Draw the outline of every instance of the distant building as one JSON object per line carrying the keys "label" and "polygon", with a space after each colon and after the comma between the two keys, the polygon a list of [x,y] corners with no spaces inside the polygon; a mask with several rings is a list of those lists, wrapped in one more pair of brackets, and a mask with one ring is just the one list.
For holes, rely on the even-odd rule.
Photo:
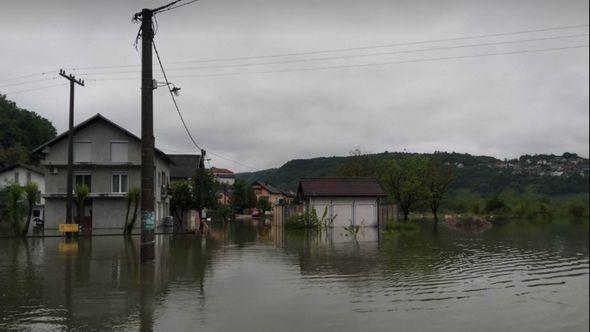
{"label": "distant building", "polygon": [[38,190],[38,195],[36,204],[33,210],[32,217],[44,218],[44,208],[45,200],[43,196],[45,193],[45,181],[43,169],[42,167],[32,166],[18,163],[13,165],[0,169],[0,189],[11,184],[19,184],[20,186],[24,186],[30,182],[37,184]]}
{"label": "distant building", "polygon": [[356,225],[373,226],[377,227],[379,223],[378,210],[381,198],[386,196],[379,184],[375,179],[369,178],[304,178],[300,180],[297,196],[304,204],[306,209],[315,209],[317,214],[322,215],[326,210],[329,216],[334,216],[335,218],[333,226],[344,227],[342,226]]}
{"label": "distant building", "polygon": [[[89,187],[90,193],[84,205],[84,215],[81,223],[83,228],[122,228],[125,221],[126,208],[125,197],[129,189],[134,187],[141,188],[141,142],[140,138],[101,115],[97,114],[74,127],[74,186],[84,184]],[[45,175],[45,227],[53,229],[66,221],[67,144],[68,131],[34,149],[33,153],[40,156]],[[169,200],[168,189],[171,161],[161,150],[155,149],[154,182],[155,216],[157,222],[169,214]],[[74,206],[73,216],[78,215]],[[140,222],[136,222],[136,226],[140,227]]]}
{"label": "distant building", "polygon": [[223,168],[211,167],[210,170],[214,176],[217,182],[231,186],[233,186],[235,182],[235,174],[231,170]]}
{"label": "distant building", "polygon": [[271,185],[265,182],[260,181],[256,181],[251,184],[251,187],[257,199],[265,197],[270,203],[274,205],[279,204],[288,200],[288,196],[284,194],[282,190]]}
{"label": "distant building", "polygon": [[173,163],[170,167],[170,177],[171,181],[182,180],[189,180],[195,176],[196,171],[200,164],[201,160],[201,156],[197,154],[169,154],[167,155]]}

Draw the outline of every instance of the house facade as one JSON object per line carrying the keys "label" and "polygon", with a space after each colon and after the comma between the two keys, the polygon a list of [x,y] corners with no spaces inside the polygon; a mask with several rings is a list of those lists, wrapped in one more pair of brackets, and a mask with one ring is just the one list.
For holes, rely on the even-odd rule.
{"label": "house facade", "polygon": [[233,186],[235,182],[235,174],[231,170],[223,168],[211,167],[210,170],[214,177],[217,182],[223,185]]}
{"label": "house facade", "polygon": [[288,197],[282,190],[275,187],[265,182],[260,181],[256,181],[251,184],[252,190],[256,196],[257,200],[263,197],[265,197],[271,204],[276,205],[287,201]]}
{"label": "house facade", "polygon": [[[80,223],[84,229],[122,228],[125,222],[126,212],[126,195],[130,188],[140,188],[141,180],[141,142],[140,138],[101,115],[97,114],[74,127],[74,188],[78,185],[85,184],[89,189],[89,194],[84,204],[84,215]],[[66,221],[67,152],[68,132],[64,133],[38,147],[33,152],[40,156],[45,175],[45,228],[53,229]],[[154,172],[155,216],[157,222],[169,214],[170,198],[168,194],[171,161],[164,153],[156,149],[155,153]],[[138,210],[138,220],[136,220],[136,228],[140,226]],[[75,207],[72,216],[77,216]]]}
{"label": "house facade", "polygon": [[45,193],[45,181],[43,168],[35,166],[23,164],[15,164],[10,166],[0,169],[0,189],[1,189],[10,184],[18,184],[24,187],[27,183],[31,182],[36,184],[38,188],[38,192],[37,201],[32,214],[33,219],[36,217],[44,220],[44,208],[45,200],[43,196]]}
{"label": "house facade", "polygon": [[298,197],[304,204],[306,210],[315,209],[317,214],[320,216],[326,211],[328,216],[334,217],[333,227],[343,227],[351,225],[362,225],[372,227],[378,227],[379,223],[379,208],[380,200],[386,196],[379,184],[375,179],[369,178],[344,177],[342,178],[305,178],[300,180],[298,191]]}

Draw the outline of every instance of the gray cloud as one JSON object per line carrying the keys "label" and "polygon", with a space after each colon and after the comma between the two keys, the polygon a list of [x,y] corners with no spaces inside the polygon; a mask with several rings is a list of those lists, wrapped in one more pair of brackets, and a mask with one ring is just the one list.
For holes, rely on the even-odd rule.
{"label": "gray cloud", "polygon": [[[397,61],[588,44],[588,36],[564,39],[315,62],[252,67],[172,70],[177,68],[273,61],[281,58],[173,65],[175,61],[263,55],[407,42],[588,23],[588,1],[244,1],[202,0],[197,3],[159,15],[156,42],[173,82],[182,88],[179,102],[194,137],[209,150],[258,168],[277,167],[289,159],[344,154],[356,147],[372,152],[403,150],[426,152],[441,150],[493,155],[502,158],[527,153],[562,153],[569,150],[588,157],[589,124],[588,48],[546,52],[330,70],[208,77],[182,77],[196,73],[213,74]],[[23,1],[4,5],[0,21],[0,79],[66,67],[139,64],[140,54],[132,46],[138,26],[130,21],[132,14],[144,7],[157,7],[162,1]],[[105,78],[138,77],[139,67],[98,70],[78,70],[78,74],[88,73],[86,87],[77,90],[77,119],[81,120],[99,112],[139,134],[139,80],[99,81]],[[60,131],[66,129],[67,86],[13,94],[21,90],[61,83],[59,79],[3,88],[0,80],[0,90],[23,107],[49,118]],[[182,128],[166,90],[154,91],[156,144],[170,152],[194,150]],[[587,27],[577,29],[379,49],[387,51],[553,36],[589,32]],[[246,167],[212,156],[212,164],[244,171]],[[299,56],[307,59],[331,54]],[[370,51],[358,51],[338,54],[362,54]]]}

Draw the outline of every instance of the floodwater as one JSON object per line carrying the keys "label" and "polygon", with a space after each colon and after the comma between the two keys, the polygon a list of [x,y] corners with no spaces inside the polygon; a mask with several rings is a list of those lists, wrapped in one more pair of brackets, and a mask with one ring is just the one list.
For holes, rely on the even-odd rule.
{"label": "floodwater", "polygon": [[75,245],[68,244],[61,238],[0,239],[0,330],[137,331],[204,331],[427,331],[587,331],[589,324],[589,247],[588,224],[514,222],[475,234],[440,227],[436,233],[427,225],[421,232],[384,237],[372,229],[366,229],[355,238],[338,229],[322,234],[289,232],[257,221],[215,226],[209,235],[157,235],[157,260],[152,264],[139,267],[138,237],[129,241],[120,236],[81,237]]}

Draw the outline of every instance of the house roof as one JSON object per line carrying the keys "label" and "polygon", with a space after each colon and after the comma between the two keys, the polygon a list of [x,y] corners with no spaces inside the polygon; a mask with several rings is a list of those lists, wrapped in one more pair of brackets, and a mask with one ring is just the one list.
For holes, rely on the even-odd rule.
{"label": "house roof", "polygon": [[[85,120],[73,127],[74,134],[84,128],[98,121],[103,121],[112,126],[118,129],[127,135],[136,140],[141,141],[141,139],[137,136],[126,129],[118,125],[112,121],[108,119],[99,113]],[[44,143],[36,148],[31,152],[36,153],[41,152],[44,147],[54,145],[58,142],[62,140],[67,138],[69,130],[67,130],[54,138]],[[155,147],[156,154],[170,162],[172,162],[165,153]]]}
{"label": "house roof", "polygon": [[196,170],[200,163],[201,156],[197,154],[169,154],[168,157],[173,161],[174,165],[171,165],[170,170],[170,178],[190,178],[194,177]]}
{"label": "house roof", "polygon": [[301,178],[299,185],[299,192],[304,197],[384,197],[386,195],[377,181],[373,178],[359,177],[328,177],[324,178]]}
{"label": "house roof", "polygon": [[223,168],[211,167],[210,170],[213,174],[235,174],[231,170]]}
{"label": "house roof", "polygon": [[281,190],[267,183],[260,181],[256,181],[252,183],[251,186],[255,185],[259,185],[260,186],[268,191],[272,194],[281,194],[282,192]]}
{"label": "house roof", "polygon": [[38,173],[39,174],[44,175],[44,174],[43,170],[39,167],[20,163],[15,163],[17,164],[10,165],[1,169],[0,168],[0,173],[1,173],[12,170],[13,169],[17,167],[21,167],[26,169],[32,172]]}

